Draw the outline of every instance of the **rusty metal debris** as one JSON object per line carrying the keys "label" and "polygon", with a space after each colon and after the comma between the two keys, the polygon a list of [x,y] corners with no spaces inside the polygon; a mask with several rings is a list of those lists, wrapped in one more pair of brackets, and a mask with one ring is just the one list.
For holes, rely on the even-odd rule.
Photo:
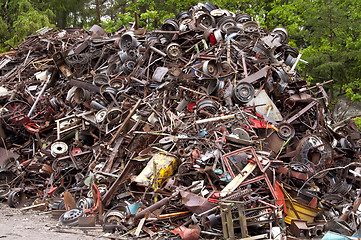
{"label": "rusty metal debris", "polygon": [[279,27],[269,31],[262,28],[247,14],[236,14],[207,2],[198,4],[172,18],[165,20],[161,28],[150,32],[136,26],[125,27],[110,35],[96,25],[88,31],[77,28],[58,30],[48,28],[31,35],[14,51],[0,55],[0,102],[1,106],[0,149],[0,197],[12,207],[49,210],[64,225],[85,227],[101,225],[107,237],[148,237],[161,239],[179,234],[182,239],[214,238],[283,239],[287,236],[291,239],[322,237],[330,231],[349,236],[359,231],[361,175],[360,158],[360,133],[352,121],[334,122],[328,111],[329,99],[323,86],[331,81],[311,86],[303,80],[297,70],[302,54],[287,44],[288,30]]}

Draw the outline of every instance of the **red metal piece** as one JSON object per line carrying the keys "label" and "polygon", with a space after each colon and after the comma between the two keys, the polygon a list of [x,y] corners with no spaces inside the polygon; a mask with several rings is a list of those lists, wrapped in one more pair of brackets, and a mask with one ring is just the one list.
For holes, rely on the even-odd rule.
{"label": "red metal piece", "polygon": [[223,159],[227,167],[230,174],[234,176],[235,176],[232,170],[228,161],[228,157],[235,155],[241,152],[251,152],[253,156],[253,159],[262,173],[263,174],[259,176],[254,178],[247,181],[244,181],[239,187],[248,185],[249,184],[263,180],[265,180],[268,187],[274,199],[277,199],[277,196],[271,183],[267,175],[263,170],[264,169],[262,165],[257,156],[257,154],[254,149],[254,148],[250,146],[251,147],[246,147],[229,153],[224,155],[223,154]]}
{"label": "red metal piece", "polygon": [[180,235],[182,239],[187,240],[198,240],[201,231],[198,229],[191,229],[184,226],[181,226],[178,228],[171,231],[175,234],[179,234]]}
{"label": "red metal piece", "polygon": [[[92,185],[93,197],[95,201],[96,199],[96,203],[92,208],[84,210],[84,214],[88,214],[93,213],[97,211],[102,212],[102,202],[100,198],[100,192],[94,182]],[[96,194],[96,196],[94,196],[94,191]]]}
{"label": "red metal piece", "polygon": [[281,188],[280,187],[279,183],[276,180],[275,185],[275,193],[277,197],[277,199],[280,199],[276,201],[276,204],[279,206],[283,205],[284,206],[283,210],[287,215],[287,212],[286,203],[284,199],[285,199],[284,194]]}
{"label": "red metal piece", "polygon": [[216,44],[217,42],[215,37],[214,32],[210,32],[212,33],[209,33],[209,39],[212,46]]}

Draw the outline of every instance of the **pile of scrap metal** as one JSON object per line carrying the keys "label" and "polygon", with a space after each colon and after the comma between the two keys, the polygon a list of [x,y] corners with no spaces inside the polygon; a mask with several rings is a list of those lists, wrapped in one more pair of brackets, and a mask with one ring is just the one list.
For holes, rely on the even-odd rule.
{"label": "pile of scrap metal", "polygon": [[30,36],[13,51],[1,54],[0,59],[1,82],[0,97],[1,110],[0,197],[12,207],[50,211],[64,225],[92,226],[101,224],[107,236],[120,238],[135,237],[198,239],[207,238],[287,239],[314,238],[339,234],[349,236],[358,232],[360,221],[361,167],[359,163],[360,133],[352,121],[334,122],[329,116],[328,109],[329,99],[323,87],[327,82],[311,86],[301,78],[296,67],[301,59],[301,53],[287,44],[288,32],[279,26],[269,33],[247,14],[236,14],[207,2],[198,4],[172,18],[165,20],[161,28],[150,32],[138,27],[137,22],[110,35],[97,25],[88,30],[73,28],[56,31],[50,28],[42,29]]}

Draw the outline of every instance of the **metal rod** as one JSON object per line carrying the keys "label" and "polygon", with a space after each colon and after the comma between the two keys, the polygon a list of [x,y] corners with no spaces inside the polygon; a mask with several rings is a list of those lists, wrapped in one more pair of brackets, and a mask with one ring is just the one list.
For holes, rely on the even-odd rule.
{"label": "metal rod", "polygon": [[30,117],[32,113],[36,107],[37,104],[40,99],[40,98],[44,92],[48,84],[49,80],[47,80],[44,85],[37,97],[28,114],[27,117]]}
{"label": "metal rod", "polygon": [[296,66],[300,60],[302,56],[302,53],[300,53],[297,58],[290,71],[291,72],[293,72],[295,70]]}

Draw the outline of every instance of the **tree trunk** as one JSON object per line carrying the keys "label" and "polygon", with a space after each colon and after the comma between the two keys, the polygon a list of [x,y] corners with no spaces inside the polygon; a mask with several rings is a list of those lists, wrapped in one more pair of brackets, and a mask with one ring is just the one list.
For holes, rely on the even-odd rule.
{"label": "tree trunk", "polygon": [[98,23],[99,25],[101,21],[100,14],[99,0],[96,0],[96,7],[97,17]]}
{"label": "tree trunk", "polygon": [[[329,38],[331,50],[333,47],[333,25],[332,16],[333,18],[332,10],[329,10],[329,24],[330,38]],[[330,97],[332,101],[334,98],[334,83],[333,81],[330,85]],[[333,80],[333,68],[334,67],[330,66],[330,80]],[[329,53],[330,62],[332,65],[333,61],[333,57],[332,53],[333,52]],[[332,0],[329,1],[330,7],[332,3]]]}
{"label": "tree trunk", "polygon": [[58,11],[60,10],[56,11],[56,17],[57,27],[61,28],[62,29],[66,27],[67,25],[67,13],[64,11]]}

